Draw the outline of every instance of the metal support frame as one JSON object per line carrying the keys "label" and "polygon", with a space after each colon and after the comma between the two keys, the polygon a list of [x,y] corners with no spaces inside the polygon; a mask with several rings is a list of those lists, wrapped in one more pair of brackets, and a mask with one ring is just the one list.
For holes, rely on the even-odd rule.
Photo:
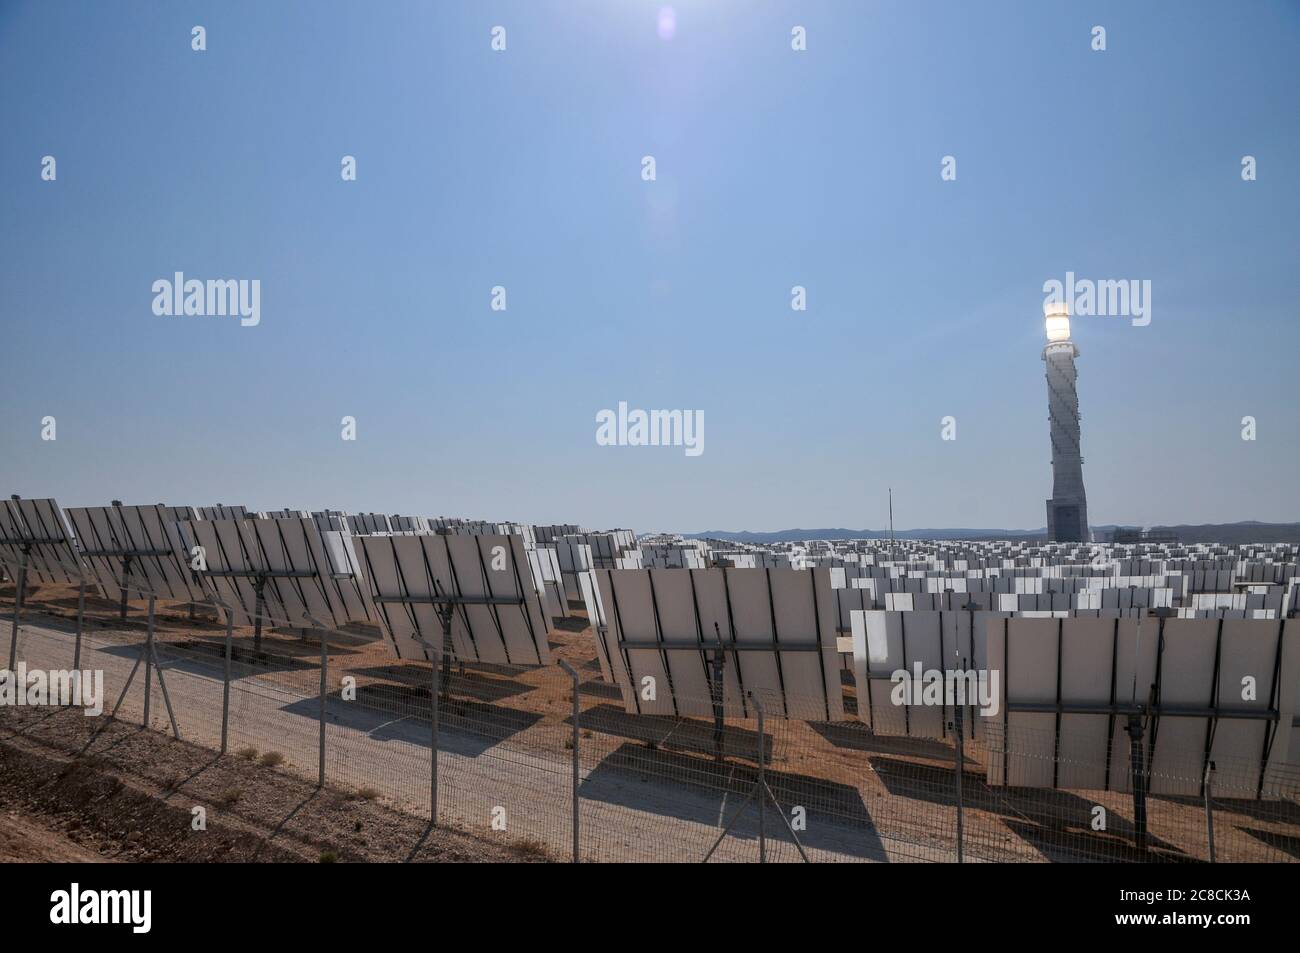
{"label": "metal support frame", "polygon": [[23,542],[20,554],[19,573],[16,579],[16,594],[12,620],[11,643],[9,656],[8,671],[13,672],[16,666],[16,645],[22,607],[24,601],[27,576],[27,565],[32,545],[32,542]]}
{"label": "metal support frame", "polygon": [[[14,546],[20,548],[19,572],[15,579],[16,587],[15,603],[13,615],[8,671],[14,671],[16,664],[16,646],[22,608],[25,601],[27,582],[27,574],[32,548],[37,545],[46,546],[72,545],[68,538],[5,537],[0,539],[0,545]],[[80,584],[77,629],[74,653],[74,671],[79,669],[81,638],[84,615],[84,587],[85,583],[84,568],[78,561],[77,568]],[[17,502],[22,498],[14,493],[9,499]]]}
{"label": "metal support frame", "polygon": [[[169,557],[174,554],[169,550],[133,549],[115,549],[84,550],[81,555],[88,558],[119,558],[123,561],[119,583],[119,615],[121,620],[126,620],[128,613],[128,598],[131,588],[128,584],[128,578],[132,561],[139,558],[158,557]],[[114,505],[120,506],[120,502],[114,501]]]}
{"label": "metal support frame", "polygon": [[717,647],[712,654],[710,662],[711,677],[710,681],[711,697],[714,719],[714,735],[715,761],[720,764],[725,760],[724,743],[724,734],[725,650],[718,624],[715,620],[714,624]]}
{"label": "metal support frame", "polygon": [[451,669],[451,660],[454,653],[454,645],[452,637],[452,624],[454,617],[454,605],[449,605],[443,610],[437,610],[442,624],[442,645],[440,671],[440,693],[442,697],[447,697],[450,691]]}
{"label": "metal support frame", "polygon": [[472,605],[509,605],[516,606],[523,605],[526,600],[522,597],[485,597],[455,596],[436,594],[431,596],[419,596],[415,595],[401,596],[377,596],[371,597],[375,603],[420,604],[439,606]]}
{"label": "metal support frame", "polygon": [[[1218,706],[1220,697],[1219,684],[1221,677],[1224,620],[1220,617],[1217,621],[1215,644],[1215,653],[1209,693],[1209,703],[1213,708]],[[1202,762],[1204,767],[1203,778],[1208,777],[1208,767],[1217,726],[1217,719],[1212,717],[1207,719]]]}
{"label": "metal support frame", "polygon": [[[451,659],[454,654],[454,646],[452,638],[452,623],[456,606],[476,605],[491,606],[522,606],[526,604],[526,596],[497,597],[493,596],[456,596],[443,593],[439,584],[435,581],[435,593],[431,595],[373,596],[373,601],[378,604],[429,605],[433,606],[442,624],[443,634],[443,646],[441,652],[441,674],[443,695],[448,691],[451,674]],[[416,633],[411,637],[429,652],[435,647]]]}
{"label": "metal support frame", "polygon": [[[954,698],[954,720],[951,726],[955,736],[954,747],[955,773],[956,821],[956,839],[957,863],[964,863],[964,793],[963,789],[964,771],[964,749],[963,706]],[[961,668],[965,670],[966,664],[965,659],[961,659]]]}
{"label": "metal support frame", "polygon": [[120,592],[119,618],[123,621],[127,620],[128,608],[128,590],[126,581],[130,570],[131,556],[124,556],[122,563],[122,568]]}
{"label": "metal support frame", "polygon": [[1253,720],[1277,723],[1281,715],[1277,709],[1250,709],[1219,706],[1167,705],[1152,701],[1141,704],[1117,702],[1113,704],[1011,702],[1006,709],[1012,712],[1112,715],[1130,715],[1139,714],[1151,717],[1203,717],[1207,718]]}
{"label": "metal support frame", "polygon": [[319,744],[319,767],[318,786],[323,788],[325,784],[326,726],[327,682],[327,674],[328,658],[327,649],[328,641],[327,634],[322,630],[320,637],[320,703]]}
{"label": "metal support frame", "polygon": [[265,602],[264,593],[266,582],[274,578],[317,578],[321,573],[309,570],[200,570],[195,575],[216,578],[251,578],[255,593],[255,604],[253,616],[254,632],[254,654],[261,654],[262,623]]}
{"label": "metal support frame", "polygon": [[147,728],[150,724],[150,707],[152,676],[153,654],[154,616],[154,601],[152,596],[149,601],[148,617],[144,658],[144,698],[143,723]]}
{"label": "metal support frame", "polygon": [[[821,644],[805,643],[790,644],[773,641],[748,640],[724,643],[724,652],[760,651],[765,652],[821,652],[825,648]],[[698,641],[682,642],[673,642],[654,640],[637,640],[619,639],[616,647],[623,649],[634,649],[698,651],[707,647]]]}
{"label": "metal support frame", "polygon": [[439,719],[438,710],[451,685],[451,658],[455,653],[455,646],[451,639],[451,623],[455,618],[456,606],[524,606],[525,595],[447,595],[436,582],[434,595],[376,595],[373,602],[417,606],[433,606],[442,624],[442,647],[435,645],[417,632],[410,637],[429,654],[430,737],[429,742],[429,822],[434,827],[438,827],[438,739]]}
{"label": "metal support frame", "polygon": [[[1164,704],[1160,690],[1165,642],[1164,629],[1166,620],[1175,616],[1176,611],[1165,606],[1149,609],[1149,615],[1158,619],[1155,680],[1144,703],[1118,701],[1116,683],[1120,619],[1116,619],[1112,634],[1110,703],[1070,703],[1061,701],[1061,627],[1064,620],[1058,620],[1056,661],[1057,669],[1056,701],[1052,702],[1006,702],[1003,707],[1004,745],[1010,747],[1008,722],[1010,713],[1036,713],[1057,715],[1054,734],[1053,787],[1056,788],[1062,714],[1107,715],[1108,721],[1104,790],[1110,790],[1112,749],[1116,717],[1125,717],[1124,731],[1135,743],[1145,746],[1142,752],[1130,752],[1130,772],[1141,770],[1142,791],[1135,776],[1133,787],[1136,811],[1139,794],[1143,800],[1141,842],[1145,841],[1145,798],[1160,719],[1166,717],[1208,719],[1204,757],[1207,764],[1217,721],[1225,719],[1263,722],[1265,726],[1265,743],[1260,775],[1261,790],[1269,753],[1269,742],[1281,717],[1276,686],[1280,673],[1281,629],[1273,671],[1274,687],[1267,709],[1221,705],[1217,689],[1221,660],[1222,619],[1216,639],[1214,678],[1208,705]],[[1009,667],[1009,619],[1003,619],[1004,681]],[[1011,752],[1006,750],[1003,754],[1004,785]]]}
{"label": "metal support frame", "polygon": [[326,626],[307,612],[302,617],[319,631],[320,653],[319,703],[318,720],[318,788],[324,788],[326,775],[326,734],[327,712],[328,631],[330,627]]}
{"label": "metal support frame", "polygon": [[766,800],[762,792],[767,790],[765,775],[766,752],[765,745],[764,710],[762,705],[755,699],[757,712],[758,736],[758,783],[760,790],[758,801],[758,822],[760,863],[766,863],[765,810]]}
{"label": "metal support frame", "polygon": [[748,694],[756,709],[758,738],[757,757],[757,780],[704,857],[702,862],[707,863],[751,802],[757,801],[760,864],[766,862],[766,805],[769,799],[790,834],[801,857],[806,864],[811,862],[781,805],[766,780],[765,710],[759,698],[751,690]]}
{"label": "metal support frame", "polygon": [[230,702],[231,667],[232,657],[233,627],[233,610],[226,606],[227,623],[224,644],[222,726],[221,731],[221,753],[225,754],[228,749],[228,737]]}
{"label": "metal support frame", "polygon": [[144,710],[142,722],[144,727],[149,728],[150,702],[152,672],[156,670],[157,677],[175,740],[181,740],[181,735],[165,681],[163,670],[157,656],[154,637],[156,597],[152,593],[149,597],[146,638],[145,643],[131,670],[106,723],[115,719],[142,662],[145,666],[145,687]]}
{"label": "metal support frame", "polygon": [[264,596],[264,591],[266,580],[266,576],[258,576],[253,582],[255,593],[254,636],[254,643],[253,650],[255,655],[261,655],[262,617],[265,603]]}
{"label": "metal support frame", "polygon": [[[438,762],[440,719],[440,686],[439,661],[448,681],[450,676],[450,650],[452,646],[451,634],[455,605],[464,601],[453,597],[420,597],[421,603],[434,604],[442,626],[443,641],[441,649],[415,632],[411,637],[430,654],[431,733],[430,740],[430,827],[436,827],[438,823]],[[386,601],[400,602],[405,600],[399,598],[388,597]]]}
{"label": "metal support frame", "polygon": [[557,663],[570,676],[572,683],[572,863],[580,863],[580,691],[580,678],[578,673],[568,661],[561,659]]}
{"label": "metal support frame", "polygon": [[[987,611],[967,593],[967,602],[963,608],[967,610],[968,618],[968,642],[972,652],[972,662],[976,641],[976,633],[975,612],[980,611]],[[969,727],[971,739],[974,740],[974,707],[968,698],[966,707],[970,710],[971,718]],[[960,635],[959,628],[954,625],[954,639],[956,651],[960,652]],[[962,669],[966,671],[966,662],[963,658]],[[959,732],[962,724],[958,722]]]}
{"label": "metal support frame", "polygon": [[[900,612],[898,616],[902,657],[904,666],[906,666],[908,657],[907,647],[906,622],[907,617],[905,612]],[[910,706],[906,705],[901,707],[903,707],[905,735],[910,736]],[[939,640],[942,642],[942,632]]]}
{"label": "metal support frame", "polygon": [[[1285,620],[1279,620],[1274,660],[1272,682],[1270,694],[1270,709],[1275,711],[1280,708],[1280,681],[1282,662],[1283,643],[1286,625]],[[1276,724],[1265,727],[1260,764],[1260,770],[1256,793],[1256,799],[1262,799],[1272,746],[1279,726]]]}
{"label": "metal support frame", "polygon": [[149,656],[152,658],[160,688],[174,735],[177,740],[181,740],[181,736],[168,690],[166,685],[162,667],[156,652],[156,642],[154,636],[155,605],[156,599],[152,593],[149,597],[149,618],[147,635]]}
{"label": "metal support frame", "polygon": [[78,607],[76,629],[74,645],[74,656],[73,667],[74,671],[79,671],[84,624],[85,602],[85,581],[83,576],[79,583]]}
{"label": "metal support frame", "polygon": [[[430,786],[430,826],[436,828],[438,821],[438,787],[439,773],[438,768],[440,720],[440,681],[437,671],[436,663],[431,658],[431,676],[430,687],[431,711],[430,715],[431,731],[430,749],[431,763]],[[443,616],[444,638],[445,643],[450,625],[450,610],[439,614]],[[422,641],[426,648],[432,647]]]}
{"label": "metal support frame", "polygon": [[1209,761],[1206,767],[1203,784],[1205,814],[1208,851],[1208,860],[1211,864],[1216,862],[1212,802],[1212,780],[1215,769],[1215,761]]}
{"label": "metal support frame", "polygon": [[[1055,697],[1059,705],[1062,697],[1063,667],[1063,640],[1064,618],[1058,618],[1056,628],[1056,642],[1055,665],[1056,670],[1055,691]],[[1052,785],[1054,790],[1059,786],[1060,752],[1061,741],[1062,713],[1059,706],[1055,716],[1053,737]]]}
{"label": "metal support frame", "polygon": [[[1148,709],[1150,713],[1148,719],[1148,732],[1146,758],[1146,766],[1148,773],[1154,762],[1155,749],[1160,723],[1161,705],[1163,681],[1162,677],[1165,646],[1165,627],[1167,619],[1176,615],[1175,610],[1168,607],[1148,608],[1148,615],[1153,615],[1158,619],[1155,680],[1150,690]],[[1149,776],[1146,784],[1149,789]]]}
{"label": "metal support frame", "polygon": [[1130,770],[1132,786],[1134,822],[1134,846],[1139,850],[1146,850],[1147,819],[1146,814],[1146,785],[1147,779],[1145,759],[1145,749],[1143,743],[1145,728],[1142,711],[1128,714],[1125,730],[1130,739]]}

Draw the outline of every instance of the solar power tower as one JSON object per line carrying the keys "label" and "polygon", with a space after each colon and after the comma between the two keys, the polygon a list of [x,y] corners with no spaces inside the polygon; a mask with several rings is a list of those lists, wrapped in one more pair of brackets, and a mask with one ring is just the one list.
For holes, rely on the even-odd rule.
{"label": "solar power tower", "polygon": [[1048,341],[1041,358],[1046,363],[1053,475],[1053,495],[1046,503],[1048,540],[1064,542],[1085,542],[1089,540],[1086,497],[1083,483],[1079,417],[1075,360],[1079,351],[1070,339],[1069,313],[1066,303],[1046,305],[1046,330]]}

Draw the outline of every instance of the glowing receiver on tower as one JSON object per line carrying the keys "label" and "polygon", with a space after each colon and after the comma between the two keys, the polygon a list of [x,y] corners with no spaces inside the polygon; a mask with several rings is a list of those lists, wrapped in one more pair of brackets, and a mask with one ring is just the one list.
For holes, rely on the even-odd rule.
{"label": "glowing receiver on tower", "polygon": [[1048,537],[1051,541],[1084,542],[1089,540],[1086,497],[1083,482],[1075,359],[1079,351],[1070,338],[1069,310],[1065,302],[1049,302],[1044,305],[1045,329],[1048,342],[1043,351],[1048,389],[1053,476],[1053,495],[1046,504]]}
{"label": "glowing receiver on tower", "polygon": [[1045,316],[1047,339],[1051,342],[1068,341],[1070,336],[1070,326],[1067,306],[1063,303],[1045,305]]}

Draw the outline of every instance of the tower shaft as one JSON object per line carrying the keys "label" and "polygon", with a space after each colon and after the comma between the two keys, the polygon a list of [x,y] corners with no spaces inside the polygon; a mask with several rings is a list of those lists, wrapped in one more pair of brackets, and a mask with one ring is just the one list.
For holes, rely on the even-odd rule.
{"label": "tower shaft", "polygon": [[1083,480],[1076,365],[1077,348],[1068,340],[1050,342],[1042,354],[1046,365],[1053,475],[1053,497],[1046,501],[1048,538],[1053,541],[1084,542],[1089,540],[1086,497]]}

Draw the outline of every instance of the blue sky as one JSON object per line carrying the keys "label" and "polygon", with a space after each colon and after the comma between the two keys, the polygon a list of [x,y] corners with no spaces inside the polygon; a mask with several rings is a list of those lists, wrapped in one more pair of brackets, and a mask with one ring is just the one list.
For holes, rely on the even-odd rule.
{"label": "blue sky", "polygon": [[[0,2],[0,483],[5,493],[56,497],[65,505],[154,502],[347,509],[677,530],[886,525],[890,485],[898,526],[1041,527],[1051,483],[1041,317],[1043,281],[1064,276],[1152,281],[1152,324],[1077,316],[1085,475],[1094,524],[1298,519],[1300,298],[1300,4],[1094,3],[674,2],[676,35],[658,35],[660,3],[32,3]],[[151,283],[179,271],[190,277],[260,279],[261,322],[153,315]],[[597,446],[596,413],[619,405],[703,410],[706,449]],[[791,286],[808,288],[808,311],[790,310]],[[1241,181],[1241,156],[1257,157],[1258,181]],[[342,155],[357,157],[357,182],[340,180]],[[492,286],[507,287],[508,311],[489,309]],[[793,25],[807,28],[807,52],[789,49]],[[657,181],[641,181],[641,156],[656,156]],[[940,181],[942,156],[956,156],[957,181]],[[342,416],[357,418],[358,440],[340,440]],[[939,439],[943,416],[957,417],[957,441]],[[193,25],[207,28],[207,51],[190,50]],[[57,181],[41,181],[42,156],[57,158]],[[495,24],[506,26],[507,51],[489,49]],[[57,418],[57,441],[40,440],[43,416]],[[1106,52],[1089,48],[1095,24],[1107,28]],[[1257,418],[1258,439],[1240,439],[1244,415]]]}

